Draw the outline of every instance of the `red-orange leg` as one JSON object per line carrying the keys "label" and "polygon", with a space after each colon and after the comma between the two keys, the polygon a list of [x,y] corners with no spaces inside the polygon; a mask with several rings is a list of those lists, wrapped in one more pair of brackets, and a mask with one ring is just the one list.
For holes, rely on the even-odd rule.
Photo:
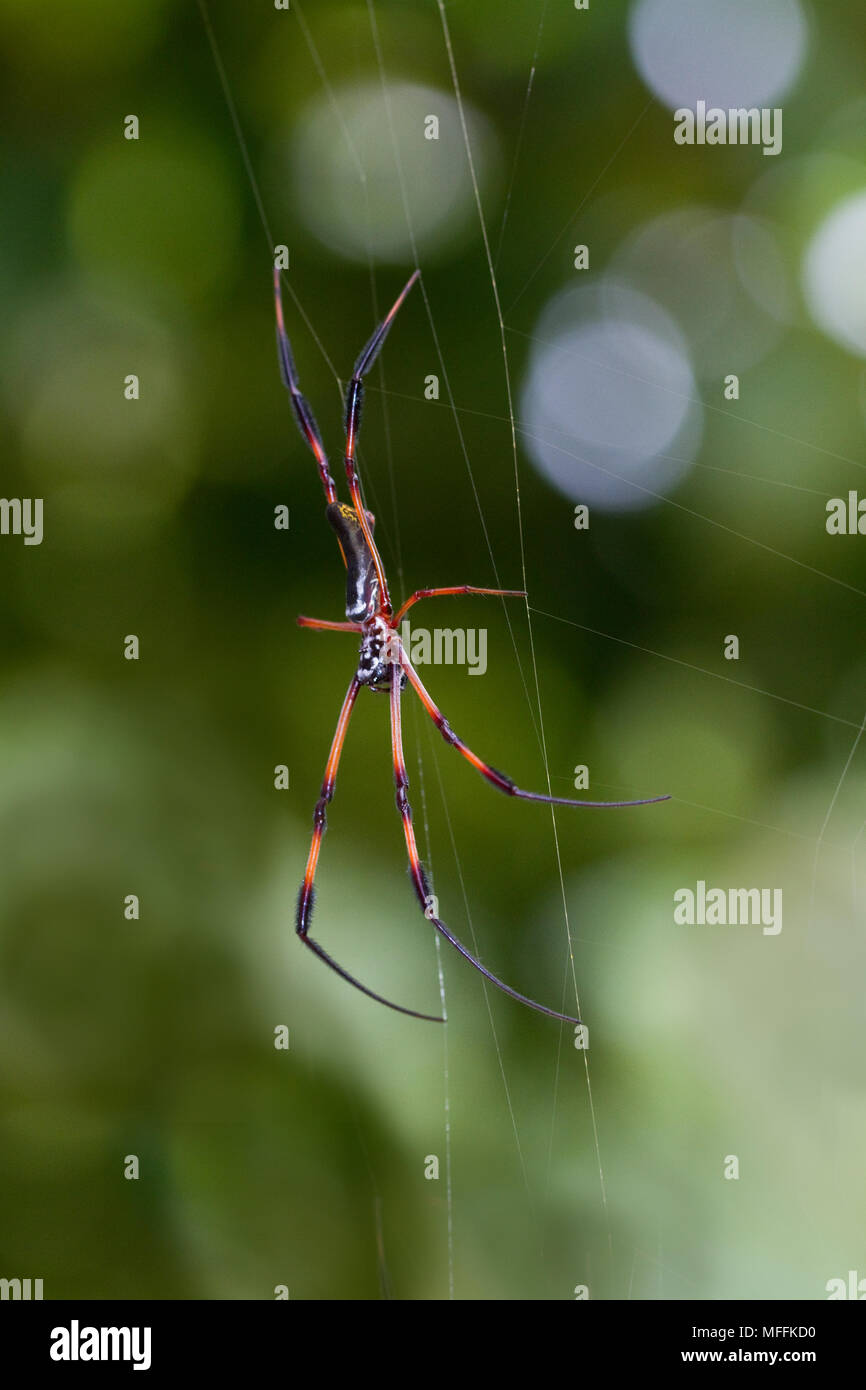
{"label": "red-orange leg", "polygon": [[380,599],[380,612],[389,616],[392,610],[383,566],[361,497],[355,465],[355,451],[360,427],[363,398],[363,377],[372,365],[379,353],[395,316],[420,274],[417,269],[410,277],[400,294],[359,355],[347,391],[345,424],[347,440],[344,462],[349,489],[365,540],[376,569]]}
{"label": "red-orange leg", "polygon": [[314,829],[303,881],[298,900],[297,931],[302,937],[306,936],[313,905],[315,877],[322,839],[327,826],[327,807],[333,796],[337,772],[352,710],[360,687],[360,683],[355,676],[350,684],[342,705],[331,747],[319,798],[314,813],[313,821]]}
{"label": "red-orange leg", "polygon": [[393,1003],[364,985],[335,961],[308,933],[314,902],[314,882],[322,840],[327,824],[327,807],[333,796],[337,772],[351,714],[361,683],[355,676],[350,684],[340,712],[327,764],[320,794],[313,816],[313,836],[298,900],[296,930],[303,943],[321,960],[343,979],[368,997],[396,1011],[429,1021],[443,1022],[438,1016],[429,1016]]}
{"label": "red-orange leg", "polygon": [[651,804],[669,799],[669,794],[634,800],[608,802],[589,801],[558,797],[524,790],[516,786],[512,779],[485,762],[454,732],[447,720],[433,701],[401,647],[401,662],[409,681],[421,700],[426,711],[447,743],[454,747],[482,776],[498,789],[509,796],[550,804],[590,808],[616,808]]}
{"label": "red-orange leg", "polygon": [[400,608],[393,620],[395,626],[400,622],[406,611],[421,599],[446,596],[461,596],[472,595],[514,597],[526,597],[526,591],[518,591],[461,585],[451,587],[423,589],[415,592]]}
{"label": "red-orange leg", "polygon": [[357,633],[364,631],[361,624],[349,621],[338,621],[322,620],[300,615],[296,619],[298,626],[319,630]]}
{"label": "red-orange leg", "polygon": [[560,1013],[533,1000],[510,987],[492,973],[471,953],[432,911],[433,900],[425,871],[418,854],[408,794],[408,781],[403,750],[401,720],[401,686],[399,666],[394,665],[390,692],[391,732],[394,774],[397,806],[401,814],[412,882],[424,915],[453,947],[492,984],[515,1000],[538,1012],[572,1024],[578,1024],[581,1020]]}

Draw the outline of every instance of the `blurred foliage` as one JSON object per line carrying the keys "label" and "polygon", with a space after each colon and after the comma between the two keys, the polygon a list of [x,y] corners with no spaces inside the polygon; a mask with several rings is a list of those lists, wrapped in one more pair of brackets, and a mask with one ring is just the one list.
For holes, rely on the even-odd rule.
{"label": "blurred foliage", "polygon": [[[862,1264],[864,748],[859,747],[833,800],[863,716],[863,540],[825,535],[824,500],[862,485],[864,366],[813,328],[799,297],[768,351],[741,373],[741,401],[729,412],[709,382],[700,457],[669,503],[573,529],[572,506],[518,457],[526,574],[533,607],[532,646],[524,607],[455,599],[417,622],[489,627],[488,674],[443,667],[422,674],[457,730],[522,785],[543,787],[535,667],[553,790],[568,796],[576,763],[591,766],[590,796],[674,795],[664,807],[598,813],[548,810],[499,798],[440,742],[407,697],[405,731],[416,823],[445,919],[507,981],[556,1007],[579,996],[592,1044],[586,1060],[567,1030],[507,1002],[442,946],[448,1032],[379,1009],[327,973],[293,937],[294,902],[329,740],[355,655],[352,639],[296,629],[297,612],[341,617],[344,579],[312,461],[297,435],[276,370],[269,271],[271,251],[196,5],[182,0],[43,6],[0,0],[5,146],[0,182],[4,495],[45,497],[43,545],[0,536],[0,905],[0,1275],[44,1278],[46,1297],[267,1298],[283,1283],[295,1298],[447,1298],[449,1189],[457,1298],[567,1298],[583,1282],[595,1297],[822,1297],[826,1280]],[[572,242],[592,243],[594,275],[646,219],[689,205],[768,218],[794,286],[807,237],[837,198],[866,185],[862,142],[864,13],[836,2],[812,10],[809,59],[786,105],[785,154],[675,148],[669,112],[650,101],[629,57],[626,5],[464,3],[447,6],[462,90],[491,146],[481,185],[494,251],[509,198],[498,269],[512,377],[521,386],[535,319],[572,276]],[[424,400],[424,377],[441,370],[420,292],[405,304],[369,386],[361,452],[364,481],[395,590],[454,583],[521,585],[521,547],[499,332],[478,222],[471,213],[424,262],[424,282],[457,408]],[[286,12],[214,1],[208,8],[273,239],[291,247],[287,317],[304,388],[339,462],[341,402],[317,337],[342,379],[409,267],[341,259],[309,230],[316,181],[293,182],[292,148],[312,106],[380,77],[367,4],[322,1]],[[369,985],[418,1009],[438,1010],[437,949],[410,893],[390,771],[386,701],[360,699],[320,865],[316,936]],[[378,0],[373,8],[387,78],[453,93],[436,5]],[[672,895],[697,881],[784,888],[785,929],[674,927]],[[345,184],[345,215],[364,219],[363,184]],[[725,634],[740,634],[740,662],[723,660]],[[446,1177],[445,1074],[450,1102],[451,1175]],[[740,1156],[740,1182],[722,1180],[725,1155]],[[140,375],[141,400],[123,400],[126,374]],[[141,1179],[123,1180],[125,1155],[139,1155]],[[122,659],[128,633],[140,636],[140,661]],[[123,140],[126,114],[139,115],[140,140]],[[140,895],[141,920],[123,918],[128,893]],[[288,533],[272,526],[278,504],[291,507]],[[274,1050],[276,1025],[290,1027],[290,1051]],[[290,790],[273,789],[279,763],[290,767]],[[531,100],[524,96],[544,8]],[[423,1178],[429,1154],[440,1157],[439,1181]]]}

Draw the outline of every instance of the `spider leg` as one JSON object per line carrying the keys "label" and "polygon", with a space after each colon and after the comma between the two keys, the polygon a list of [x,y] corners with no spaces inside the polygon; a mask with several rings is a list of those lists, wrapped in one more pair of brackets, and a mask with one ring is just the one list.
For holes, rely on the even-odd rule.
{"label": "spider leg", "polygon": [[408,779],[403,751],[401,720],[401,682],[399,676],[399,665],[395,664],[392,669],[390,697],[392,747],[397,806],[401,814],[409,861],[410,873],[415,891],[425,916],[439,932],[466,960],[495,986],[513,999],[536,1011],[562,1021],[579,1024],[580,1020],[549,1008],[516,991],[493,974],[466,948],[438,917],[432,915],[430,910],[431,898],[429,884],[418,854],[408,794]]}
{"label": "spider leg", "polygon": [[589,808],[617,808],[652,804],[670,799],[669,794],[634,800],[608,802],[578,800],[527,791],[520,788],[505,774],[492,767],[473,752],[451,728],[447,720],[433,701],[405,654],[401,643],[399,660],[426,711],[448,744],[454,747],[492,785],[507,795],[542,803]]}
{"label": "spider leg", "polygon": [[355,633],[363,631],[361,624],[349,621],[343,621],[337,622],[312,618],[301,615],[296,620],[299,626],[312,629]]}
{"label": "spider leg", "polygon": [[390,598],[381,558],[377,549],[362,500],[355,465],[355,451],[360,426],[363,397],[363,377],[372,365],[379,353],[395,316],[421,272],[416,269],[410,277],[394,304],[366,344],[357,360],[347,389],[345,422],[346,436],[345,469],[352,501],[368,548],[376,569],[382,611],[391,614]]}
{"label": "spider leg", "polygon": [[284,322],[279,268],[274,266],[274,285],[277,345],[281,377],[284,385],[289,392],[292,406],[300,429],[317,461],[320,476],[328,504],[336,501],[336,487],[330,472],[321,436],[310,405],[299,389],[297,373]]}
{"label": "spider leg", "polygon": [[393,619],[393,625],[398,625],[403,616],[409,608],[421,599],[444,596],[459,596],[472,595],[514,597],[526,597],[526,591],[485,588],[465,585],[451,587],[423,589],[415,592],[410,598],[405,601]]}
{"label": "spider leg", "polygon": [[423,1020],[441,1022],[446,1021],[436,1016],[426,1015],[392,1002],[367,987],[342,967],[308,934],[314,901],[314,881],[322,839],[327,823],[327,807],[333,796],[337,772],[351,713],[361,684],[355,676],[350,684],[340,712],[326,768],[320,795],[313,817],[314,830],[303,881],[298,898],[296,930],[301,940],[321,960],[344,980],[369,997],[394,1010]]}

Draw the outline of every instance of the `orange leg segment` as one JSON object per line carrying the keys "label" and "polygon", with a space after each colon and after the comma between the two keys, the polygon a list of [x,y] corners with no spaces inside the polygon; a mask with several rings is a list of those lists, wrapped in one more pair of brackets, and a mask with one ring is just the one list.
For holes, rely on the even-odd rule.
{"label": "orange leg segment", "polygon": [[516,597],[526,597],[526,591],[519,591],[478,587],[465,585],[451,587],[423,589],[415,592],[401,607],[393,620],[394,626],[398,624],[408,609],[421,599],[446,596],[463,596],[470,595]]}
{"label": "orange leg segment", "polygon": [[350,684],[340,712],[326,768],[319,799],[315,807],[313,836],[298,900],[296,928],[298,936],[313,953],[345,981],[372,999],[394,1010],[423,1020],[440,1022],[445,1021],[436,1016],[429,1016],[396,1004],[368,988],[335,961],[318,942],[309,936],[309,926],[314,903],[314,882],[322,839],[327,823],[327,807],[333,796],[337,772],[351,714],[361,684],[356,676]]}

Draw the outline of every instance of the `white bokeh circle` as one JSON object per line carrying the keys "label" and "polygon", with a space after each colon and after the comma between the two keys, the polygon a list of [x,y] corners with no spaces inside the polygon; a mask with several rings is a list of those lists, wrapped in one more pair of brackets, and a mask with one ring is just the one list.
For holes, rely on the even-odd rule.
{"label": "white bokeh circle", "polygon": [[702,416],[687,346],[672,318],[649,298],[624,284],[603,280],[598,286],[566,290],[548,304],[535,330],[531,363],[521,401],[520,426],[526,449],[539,471],[567,497],[611,511],[636,510],[651,506],[687,472],[700,445]]}
{"label": "white bokeh circle", "polygon": [[698,99],[721,108],[763,106],[775,101],[796,79],[807,51],[808,25],[799,0],[636,0],[629,14],[629,40],[634,63],[649,89],[670,108],[694,108]]}
{"label": "white bokeh circle", "polygon": [[[340,256],[366,264],[371,258],[401,264],[413,261],[411,225],[419,253],[429,257],[451,249],[474,231],[476,214],[473,190],[457,102],[451,94],[430,86],[406,82],[390,82],[386,94],[378,82],[342,87],[330,100],[326,94],[313,99],[293,122],[290,165],[292,205],[319,241]],[[483,198],[499,166],[498,145],[490,124],[480,113],[464,103],[474,166]]]}
{"label": "white bokeh circle", "polygon": [[827,335],[859,356],[866,356],[866,272],[864,268],[864,248],[866,244],[866,189],[838,203],[820,225],[806,249],[802,267],[803,292],[812,318]]}

